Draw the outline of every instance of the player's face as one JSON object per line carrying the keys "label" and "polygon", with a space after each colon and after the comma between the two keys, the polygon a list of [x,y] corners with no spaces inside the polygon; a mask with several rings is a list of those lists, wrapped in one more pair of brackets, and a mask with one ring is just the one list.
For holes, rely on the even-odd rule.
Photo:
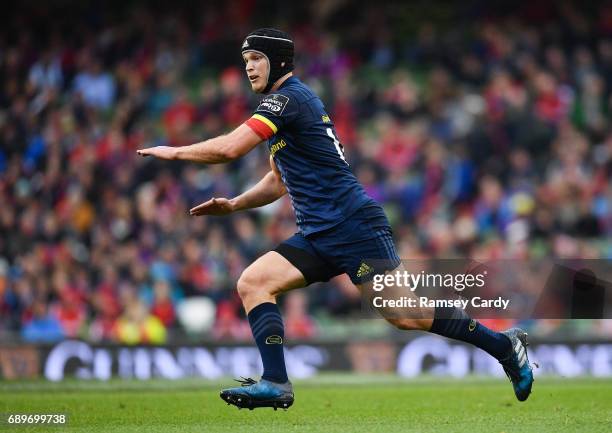
{"label": "player's face", "polygon": [[262,93],[267,84],[269,73],[269,63],[267,57],[266,57],[260,53],[252,51],[247,51],[242,55],[246,65],[245,69],[253,91],[257,93]]}

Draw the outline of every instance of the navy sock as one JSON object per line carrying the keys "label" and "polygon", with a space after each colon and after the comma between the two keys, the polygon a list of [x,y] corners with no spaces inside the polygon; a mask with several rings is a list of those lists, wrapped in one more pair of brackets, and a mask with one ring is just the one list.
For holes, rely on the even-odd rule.
{"label": "navy sock", "polygon": [[431,327],[430,332],[450,338],[470,343],[484,350],[491,355],[499,360],[506,358],[511,350],[511,344],[509,338],[503,334],[492,330],[472,319],[466,314],[464,310],[452,307],[436,307],[434,315],[434,320]]}
{"label": "navy sock", "polygon": [[283,351],[284,333],[284,325],[277,305],[273,303],[268,302],[258,305],[249,312],[248,317],[249,323],[261,356],[264,368],[262,379],[278,383],[284,383],[288,381]]}

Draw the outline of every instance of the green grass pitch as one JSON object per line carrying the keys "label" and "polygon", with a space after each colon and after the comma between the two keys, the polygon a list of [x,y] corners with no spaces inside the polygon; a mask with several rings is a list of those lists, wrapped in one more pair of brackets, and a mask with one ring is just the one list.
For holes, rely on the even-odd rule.
{"label": "green grass pitch", "polygon": [[[226,405],[218,396],[220,387],[233,384],[229,379],[217,383],[196,380],[140,382],[136,381],[84,382],[70,381],[62,383],[34,382],[0,382],[0,413],[69,413],[68,427],[16,427],[12,431],[129,432],[243,432],[269,433],[306,432],[446,432],[555,432],[612,433],[612,381],[589,379],[537,379],[530,399],[524,403],[516,402],[508,381],[476,378],[457,380],[426,377],[415,380],[404,380],[391,376],[326,375],[313,380],[295,382],[296,403],[287,411],[264,408],[251,411]],[[1,424],[0,431],[11,431],[7,424]]]}

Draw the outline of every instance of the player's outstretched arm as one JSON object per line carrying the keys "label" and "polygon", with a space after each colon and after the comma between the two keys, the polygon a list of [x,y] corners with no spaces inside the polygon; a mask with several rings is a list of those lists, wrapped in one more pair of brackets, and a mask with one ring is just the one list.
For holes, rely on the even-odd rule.
{"label": "player's outstretched arm", "polygon": [[251,150],[263,140],[251,129],[244,123],[228,134],[223,135],[201,142],[187,146],[176,147],[166,146],[157,146],[149,148],[136,150],[140,156],[154,156],[161,159],[172,160],[182,160],[209,164],[213,164],[229,162],[242,156]]}
{"label": "player's outstretched arm", "polygon": [[237,211],[260,207],[266,205],[275,201],[287,192],[276,167],[273,162],[272,158],[270,158],[272,170],[265,175],[256,185],[240,195],[232,199],[222,198],[213,198],[191,209],[190,214],[194,216],[209,215],[225,215]]}

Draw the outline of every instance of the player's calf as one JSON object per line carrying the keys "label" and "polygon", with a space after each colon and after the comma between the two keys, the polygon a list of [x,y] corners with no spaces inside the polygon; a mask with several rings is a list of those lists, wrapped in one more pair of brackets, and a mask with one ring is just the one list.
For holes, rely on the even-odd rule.
{"label": "player's calf", "polygon": [[432,323],[432,319],[421,319],[399,318],[385,318],[388,322],[397,328],[401,330],[429,330]]}

